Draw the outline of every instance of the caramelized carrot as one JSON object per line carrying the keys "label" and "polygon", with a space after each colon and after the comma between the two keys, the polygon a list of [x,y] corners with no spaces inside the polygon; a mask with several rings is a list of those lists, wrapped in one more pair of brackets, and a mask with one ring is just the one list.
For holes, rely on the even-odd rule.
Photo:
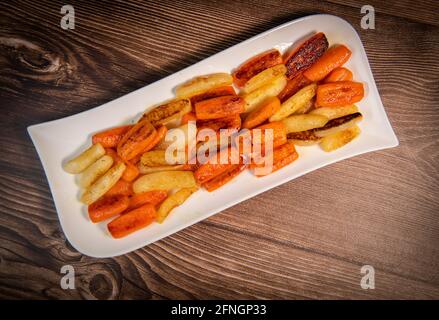
{"label": "caramelized carrot", "polygon": [[96,223],[102,221],[119,214],[123,212],[128,208],[129,202],[128,196],[119,194],[121,195],[105,195],[90,205],[89,204],[88,210],[89,216],[92,222]]}
{"label": "caramelized carrot", "polygon": [[297,76],[292,79],[288,81],[285,87],[278,96],[278,97],[282,103],[283,102],[288,99],[292,96],[298,91],[302,88],[306,86],[311,83],[306,77],[305,78],[301,72]]}
{"label": "caramelized carrot", "polygon": [[120,195],[124,195],[128,196],[132,194],[133,192],[132,187],[132,183],[128,182],[124,180],[119,180],[105,195],[105,196]]}
{"label": "caramelized carrot", "polygon": [[300,72],[307,69],[319,59],[324,53],[328,48],[328,42],[326,37],[324,33],[320,32],[308,39],[299,46],[289,54],[285,60],[285,65],[287,69],[286,75],[288,79],[292,79],[296,77]]}
{"label": "caramelized carrot", "polygon": [[181,125],[187,124],[190,121],[196,121],[196,117],[194,113],[193,112],[189,112],[184,115],[183,116],[181,120]]}
{"label": "caramelized carrot", "polygon": [[201,101],[195,104],[195,111],[197,119],[205,120],[210,119],[214,119],[221,118],[241,113],[245,111],[245,103],[243,98],[238,96],[231,95],[227,96],[223,96],[206,100]]}
{"label": "caramelized carrot", "polygon": [[321,58],[304,72],[304,76],[312,82],[316,82],[324,79],[330,72],[339,67],[343,65],[349,59],[351,55],[351,51],[347,47],[343,45],[338,45],[338,46],[330,48]]}
{"label": "caramelized carrot", "polygon": [[236,95],[235,89],[231,86],[223,86],[215,88],[202,93],[194,96],[190,98],[192,106],[193,105],[194,105],[198,102],[205,100],[222,96],[232,95]]}
{"label": "caramelized carrot", "polygon": [[352,104],[357,102],[361,100],[364,96],[364,88],[362,83],[356,82],[346,81],[341,82],[336,82],[325,84],[320,85],[317,87],[316,98],[316,107],[335,107],[339,106]]}
{"label": "caramelized carrot", "polygon": [[156,130],[152,124],[147,120],[142,120],[131,128],[122,138],[118,144],[117,149],[117,153],[123,160],[127,161],[132,159],[137,155],[141,153],[154,141],[156,134]]}
{"label": "caramelized carrot", "polygon": [[250,129],[259,125],[266,121],[270,116],[277,112],[280,108],[280,102],[279,98],[275,97],[271,97],[259,108],[249,113],[245,119],[243,124],[243,128],[247,128]]}
{"label": "caramelized carrot", "polygon": [[118,217],[110,222],[107,227],[109,231],[114,238],[121,238],[126,236],[132,233],[145,227],[150,224],[155,220],[156,216],[156,211],[153,205],[149,204],[146,204],[138,208],[128,212]]}
{"label": "caramelized carrot", "polygon": [[197,123],[197,128],[199,131],[203,129],[210,129],[217,132],[221,129],[235,129],[239,130],[241,126],[241,120],[240,116],[237,114],[235,115],[234,115],[222,118],[205,120],[198,120]]}
{"label": "caramelized carrot", "polygon": [[152,149],[164,138],[167,132],[167,127],[163,125],[156,129],[156,133],[154,137],[152,142],[141,152],[129,161],[133,164],[137,164],[140,160],[140,159],[143,154],[144,153],[151,150]]}
{"label": "caramelized carrot", "polygon": [[219,188],[227,183],[237,176],[246,169],[247,166],[244,164],[237,164],[235,165],[234,165],[229,169],[223,173],[208,181],[203,184],[203,187],[210,192],[211,192]]}
{"label": "caramelized carrot", "polygon": [[[213,156],[204,164],[200,164],[198,168],[194,171],[194,176],[198,184],[202,184],[210,180],[232,168],[233,168],[234,164],[232,164],[231,158],[232,152],[232,148],[230,147],[225,149],[224,149],[217,153]],[[221,159],[227,158],[226,163],[221,163]],[[214,157],[216,157],[216,163],[210,160]],[[225,152],[228,155],[224,155]]]}
{"label": "caramelized carrot", "polygon": [[105,148],[112,148],[116,147],[119,142],[127,131],[132,128],[132,125],[124,125],[126,126],[121,126],[97,133],[92,137],[92,143],[94,144],[99,143]]}
{"label": "caramelized carrot", "polygon": [[[291,142],[287,141],[286,143],[278,147],[273,150],[273,164],[278,162],[296,151],[294,144]],[[258,159],[253,159],[254,161],[250,164],[249,169],[253,169],[257,167],[263,167],[264,163],[259,162]]]}
{"label": "caramelized carrot", "polygon": [[266,174],[256,174],[257,177],[260,177],[265,176],[278,170],[286,166],[294,161],[298,158],[298,154],[299,153],[295,152],[286,157],[281,159],[276,162],[273,163],[272,171],[270,173]]}
{"label": "caramelized carrot", "polygon": [[240,87],[244,86],[245,83],[254,76],[266,69],[282,63],[282,57],[280,53],[277,49],[272,49],[261,53],[249,59],[238,67],[232,74],[235,84]]}
{"label": "caramelized carrot", "polygon": [[131,210],[135,209],[148,203],[154,205],[156,205],[162,202],[167,196],[167,192],[164,190],[152,190],[154,191],[149,191],[137,194],[135,194],[130,198],[129,205],[128,209]]}
{"label": "caramelized carrot", "polygon": [[[273,148],[275,148],[287,142],[286,128],[284,124],[281,122],[272,122],[252,129],[252,142],[253,144],[257,143],[261,143],[261,148],[262,152],[264,150],[266,129],[267,130],[273,129]],[[254,130],[255,130],[257,129],[261,130],[260,136],[260,140],[255,138]]]}
{"label": "caramelized carrot", "polygon": [[138,169],[134,164],[129,161],[123,161],[119,156],[116,151],[110,148],[106,148],[106,153],[112,157],[115,163],[119,162],[123,162],[126,166],[125,170],[121,178],[124,180],[129,182],[134,180],[139,174],[139,170]]}
{"label": "caramelized carrot", "polygon": [[352,72],[348,69],[343,67],[339,67],[332,71],[323,81],[325,83],[337,82],[342,81],[351,81],[353,80],[353,76]]}

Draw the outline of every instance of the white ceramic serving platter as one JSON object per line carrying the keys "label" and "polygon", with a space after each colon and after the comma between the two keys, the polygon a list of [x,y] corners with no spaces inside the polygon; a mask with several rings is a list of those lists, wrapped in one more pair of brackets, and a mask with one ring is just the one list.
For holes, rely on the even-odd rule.
{"label": "white ceramic serving platter", "polygon": [[[351,25],[342,19],[332,15],[314,15],[295,20],[263,33],[163,79],[94,109],[58,120],[30,126],[28,131],[40,157],[47,176],[62,228],[71,245],[85,255],[96,257],[109,257],[124,254],[163,238],[240,202],[309,172],[338,161],[371,151],[398,146],[398,142],[387,117],[374,81],[365,51],[358,35]],[[88,147],[91,143],[90,138],[93,133],[115,126],[132,122],[150,106],[173,97],[173,90],[179,84],[195,76],[218,72],[230,72],[245,60],[265,50],[275,47],[283,52],[292,44],[318,31],[325,33],[331,45],[341,43],[347,45],[352,51],[352,56],[346,66],[353,71],[355,80],[365,83],[366,93],[365,97],[358,105],[365,119],[359,124],[362,132],[359,138],[342,148],[331,153],[324,152],[318,146],[306,147],[298,147],[299,159],[292,164],[266,177],[257,178],[247,171],[225,186],[212,193],[201,190],[192,195],[184,204],[173,211],[162,225],[155,223],[146,228],[124,238],[116,240],[111,237],[106,228],[106,223],[93,224],[89,220],[85,206],[78,201],[79,191],[74,176],[66,173],[62,170],[62,165],[65,161]]]}

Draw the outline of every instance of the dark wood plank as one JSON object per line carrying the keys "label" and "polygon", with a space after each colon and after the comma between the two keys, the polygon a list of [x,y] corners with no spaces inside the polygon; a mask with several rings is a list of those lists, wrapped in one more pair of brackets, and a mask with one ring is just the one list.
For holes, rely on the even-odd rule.
{"label": "dark wood plank", "polygon": [[[59,28],[61,1],[9,1],[0,3],[0,103],[3,113],[0,119],[0,145],[3,155],[0,159],[0,298],[145,298],[150,299],[175,298],[439,298],[438,162],[439,112],[439,30],[427,2],[412,13],[399,9],[401,2],[372,3],[379,12],[377,30],[361,30],[360,25],[361,14],[357,3],[338,4],[316,1],[239,2],[175,1],[164,0],[159,2],[113,1],[95,2],[75,0],[76,28],[73,32]],[[81,255],[70,246],[61,231],[43,170],[25,129],[28,125],[58,118],[94,107],[148,84],[263,31],[301,16],[320,12],[336,14],[350,22],[362,37],[387,113],[402,144],[398,148],[359,156],[309,174],[229,209],[203,222],[136,252],[110,259],[93,259]],[[77,290],[65,291],[59,287],[61,265],[72,264],[77,272]],[[359,268],[365,264],[372,264],[377,271],[376,290],[361,290]]]}

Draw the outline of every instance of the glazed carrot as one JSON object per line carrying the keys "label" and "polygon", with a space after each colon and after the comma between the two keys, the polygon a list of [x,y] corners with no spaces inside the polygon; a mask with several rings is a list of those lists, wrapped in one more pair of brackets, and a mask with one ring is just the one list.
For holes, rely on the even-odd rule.
{"label": "glazed carrot", "polygon": [[362,83],[356,82],[346,81],[341,82],[335,82],[326,84],[318,85],[316,93],[316,107],[335,107],[352,104],[357,102],[361,100],[364,96],[364,88]]}
{"label": "glazed carrot", "polygon": [[205,120],[210,119],[214,119],[221,118],[241,113],[245,111],[245,102],[243,98],[238,96],[232,95],[227,96],[223,96],[206,100],[201,101],[195,104],[195,111],[197,119]]}
{"label": "glazed carrot", "polygon": [[96,223],[102,221],[119,214],[123,212],[127,209],[129,205],[129,201],[128,196],[122,195],[113,195],[111,196],[105,195],[99,199],[95,202],[88,206],[88,210],[89,216],[92,222]]}
{"label": "glazed carrot", "polygon": [[133,192],[132,187],[132,183],[128,182],[124,180],[120,180],[104,195],[107,196],[120,195],[124,195],[128,196],[132,194]]}
{"label": "glazed carrot", "polygon": [[286,59],[284,59],[287,70],[286,75],[288,79],[292,79],[298,75],[299,73],[308,68],[318,60],[324,53],[328,48],[328,42],[326,37],[324,33],[320,32],[308,39],[299,46],[288,55]]}
{"label": "glazed carrot", "polygon": [[213,130],[217,132],[221,129],[235,129],[239,130],[241,126],[241,120],[240,116],[238,114],[234,115],[222,118],[205,120],[198,120],[197,123],[197,128],[199,131],[205,129],[209,129]]}
{"label": "glazed carrot", "polygon": [[203,184],[203,187],[210,192],[211,192],[219,188],[227,183],[237,176],[246,169],[247,166],[244,164],[237,164],[235,165],[234,165],[229,169],[225,172],[208,181]]}
{"label": "glazed carrot", "polygon": [[146,204],[138,208],[128,212],[118,217],[110,222],[107,226],[109,231],[114,238],[121,238],[126,236],[132,233],[145,227],[150,224],[155,220],[156,216],[156,211],[153,205],[149,204]]}
{"label": "glazed carrot", "polygon": [[348,69],[343,67],[340,67],[335,69],[322,81],[325,83],[337,82],[342,81],[351,81],[353,80],[353,76],[352,72]]}
{"label": "glazed carrot", "polygon": [[[233,167],[231,155],[232,155],[232,148],[230,147],[225,149],[224,149],[217,153],[209,159],[206,163],[202,164],[195,170],[194,175],[195,179],[198,184],[202,184],[208,181],[225,172]],[[210,160],[214,157],[216,157],[216,163]],[[226,163],[222,163],[221,159],[226,158]],[[225,157],[224,153],[228,153]]]}
{"label": "glazed carrot", "polygon": [[144,153],[151,150],[152,149],[164,138],[167,132],[167,127],[163,125],[156,129],[156,134],[154,137],[153,141],[140,153],[130,160],[131,163],[133,164],[137,164],[140,160],[140,159],[143,154]]}
{"label": "glazed carrot", "polygon": [[238,67],[232,74],[235,84],[240,87],[244,86],[245,83],[254,76],[259,73],[266,69],[282,63],[282,57],[280,53],[277,49],[272,49],[261,53],[249,59]]}
{"label": "glazed carrot", "polygon": [[[261,176],[265,176],[278,170],[293,162],[298,158],[298,154],[293,143],[289,142],[273,150],[273,164],[270,172],[263,173],[259,172],[255,172],[255,175],[259,177]],[[252,166],[252,168],[261,168],[265,164],[257,164]]]}
{"label": "glazed carrot", "polygon": [[249,113],[245,119],[243,124],[243,128],[247,128],[250,129],[259,125],[266,121],[270,116],[277,112],[280,108],[280,102],[279,98],[275,97],[271,97],[259,108]]}
{"label": "glazed carrot", "polygon": [[134,180],[139,174],[139,170],[138,169],[134,164],[129,161],[123,161],[119,156],[116,151],[110,148],[106,148],[106,153],[112,157],[115,163],[119,162],[123,162],[126,166],[125,170],[121,178],[122,179],[129,182]]}
{"label": "glazed carrot", "polygon": [[[296,151],[295,147],[293,143],[289,141],[286,142],[286,143],[278,147],[273,150],[273,164],[277,163],[278,162]],[[259,159],[251,159],[253,160],[251,164],[249,166],[250,170],[258,167],[263,167],[264,163],[259,161]]]}
{"label": "glazed carrot", "polygon": [[[287,142],[286,128],[284,124],[281,122],[272,122],[258,127],[252,129],[252,142],[253,144],[257,143],[261,143],[262,147],[261,148],[262,152],[264,150],[266,129],[267,130],[273,129],[273,148],[275,148]],[[256,137],[254,132],[257,129],[261,130],[260,135],[260,139]]]}
{"label": "glazed carrot", "polygon": [[299,153],[295,152],[278,161],[273,163],[272,171],[270,173],[266,174],[254,174],[258,177],[260,177],[265,176],[278,170],[286,166],[294,161],[298,158],[298,154]]}
{"label": "glazed carrot", "polygon": [[181,120],[181,125],[187,124],[190,121],[196,121],[196,117],[194,113],[193,112],[189,112],[184,115],[183,116]]}
{"label": "glazed carrot", "polygon": [[236,95],[235,89],[231,86],[223,86],[215,88],[202,93],[194,96],[190,98],[192,106],[193,105],[194,105],[198,102],[209,99],[222,96],[232,95]]}
{"label": "glazed carrot", "polygon": [[290,80],[288,80],[287,84],[278,96],[278,97],[282,103],[283,102],[288,99],[301,89],[311,83],[306,77],[304,77],[302,73],[299,73],[296,77]]}
{"label": "glazed carrot", "polygon": [[116,147],[119,142],[127,131],[132,128],[132,125],[124,125],[126,126],[121,126],[97,133],[92,137],[92,142],[93,144],[100,143],[105,148],[112,148]]}
{"label": "glazed carrot", "polygon": [[330,48],[321,58],[304,72],[304,76],[311,81],[314,82],[322,80],[332,71],[337,68],[341,66],[349,59],[351,55],[351,51],[347,47],[343,45],[338,45],[338,46]]}
{"label": "glazed carrot", "polygon": [[127,161],[132,159],[137,155],[141,153],[154,141],[156,134],[156,130],[152,124],[147,120],[142,120],[131,128],[121,139],[117,146],[117,153],[123,160]]}
{"label": "glazed carrot", "polygon": [[137,194],[135,194],[131,197],[129,201],[129,205],[128,209],[131,210],[135,209],[148,203],[154,205],[156,205],[162,202],[167,196],[167,192],[164,190],[152,190],[154,191],[149,191]]}

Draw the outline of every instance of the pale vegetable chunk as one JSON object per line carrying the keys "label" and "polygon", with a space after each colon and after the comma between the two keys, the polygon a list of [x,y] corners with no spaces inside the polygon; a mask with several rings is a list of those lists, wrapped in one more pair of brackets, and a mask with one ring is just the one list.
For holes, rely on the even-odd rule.
{"label": "pale vegetable chunk", "polygon": [[285,66],[286,65],[280,64],[275,66],[274,66],[263,71],[259,73],[246,82],[243,89],[243,92],[247,94],[267,84],[272,82],[275,78],[281,75],[285,75],[285,74],[287,70]]}
{"label": "pale vegetable chunk", "polygon": [[227,73],[217,73],[196,77],[181,85],[176,88],[176,95],[181,98],[183,97],[187,98],[192,96],[206,91],[217,87],[224,86],[232,85],[233,79],[231,75]]}
{"label": "pale vegetable chunk", "polygon": [[157,216],[156,218],[157,222],[162,223],[169,214],[174,208],[179,206],[185,202],[194,192],[198,190],[198,187],[194,187],[192,188],[184,188],[171,195],[163,201],[159,208],[157,212]]}
{"label": "pale vegetable chunk", "polygon": [[306,106],[309,102],[315,95],[317,86],[315,82],[303,88],[296,93],[288,99],[282,103],[280,110],[270,117],[269,120],[270,122],[279,121],[287,117],[295,112],[300,109]]}
{"label": "pale vegetable chunk", "polygon": [[108,155],[104,155],[96,161],[81,173],[79,180],[79,184],[82,188],[86,188],[89,186],[101,176],[109,170],[113,164],[113,158]]}
{"label": "pale vegetable chunk", "polygon": [[276,96],[283,90],[287,83],[287,79],[285,75],[279,75],[273,79],[270,83],[264,85],[249,93],[244,95],[243,97],[246,103],[245,108],[245,113],[250,112],[254,110],[263,104],[268,98]]}
{"label": "pale vegetable chunk", "polygon": [[358,126],[355,126],[350,128],[333,134],[322,138],[320,145],[324,151],[328,152],[333,151],[345,145],[353,140],[359,135],[361,131]]}
{"label": "pale vegetable chunk", "polygon": [[358,107],[355,105],[344,105],[346,106],[332,107],[325,107],[317,108],[311,111],[310,114],[322,115],[327,117],[330,120],[341,117],[358,112]]}
{"label": "pale vegetable chunk", "polygon": [[114,166],[110,169],[87,189],[86,189],[81,198],[81,202],[82,202],[88,205],[96,201],[115,185],[118,182],[127,166],[123,162],[119,162]]}
{"label": "pale vegetable chunk", "polygon": [[191,188],[196,186],[196,182],[192,171],[163,171],[161,172],[157,172],[145,175],[136,180],[133,185],[133,189],[134,193],[140,193],[148,191],[157,190],[169,190],[177,188]]}
{"label": "pale vegetable chunk", "polygon": [[293,115],[282,120],[285,125],[287,133],[295,132],[299,132],[322,127],[328,122],[328,118],[324,116],[318,115],[306,114],[301,115]]}
{"label": "pale vegetable chunk", "polygon": [[105,150],[101,144],[98,143],[93,145],[78,156],[71,160],[67,162],[64,166],[64,170],[69,173],[74,174],[80,173],[88,167],[105,154]]}

